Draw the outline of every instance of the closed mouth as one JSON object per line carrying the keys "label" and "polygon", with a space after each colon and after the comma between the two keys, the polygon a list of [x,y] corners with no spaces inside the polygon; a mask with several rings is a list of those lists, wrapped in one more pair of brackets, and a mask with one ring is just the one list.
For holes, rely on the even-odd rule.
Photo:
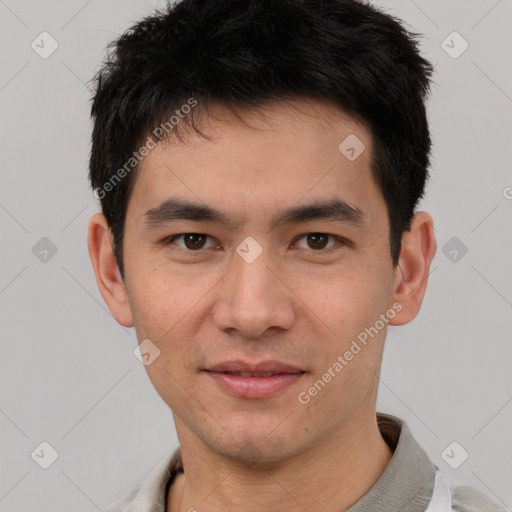
{"label": "closed mouth", "polygon": [[230,375],[244,377],[257,377],[261,378],[266,377],[271,377],[277,375],[283,375],[294,374],[305,373],[303,372],[252,372],[230,371],[223,371],[221,372],[213,372],[216,373],[226,374]]}

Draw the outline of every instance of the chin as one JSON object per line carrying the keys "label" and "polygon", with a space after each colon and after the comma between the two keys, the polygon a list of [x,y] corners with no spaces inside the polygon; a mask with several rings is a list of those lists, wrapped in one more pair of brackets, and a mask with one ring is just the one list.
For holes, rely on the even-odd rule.
{"label": "chin", "polygon": [[225,440],[227,444],[223,444],[215,446],[215,451],[232,460],[247,465],[256,465],[261,466],[265,464],[273,464],[282,462],[296,455],[300,451],[300,446],[292,445],[284,439],[275,437],[271,442],[266,433],[262,433],[261,436],[251,434],[249,439],[235,441],[235,436]]}

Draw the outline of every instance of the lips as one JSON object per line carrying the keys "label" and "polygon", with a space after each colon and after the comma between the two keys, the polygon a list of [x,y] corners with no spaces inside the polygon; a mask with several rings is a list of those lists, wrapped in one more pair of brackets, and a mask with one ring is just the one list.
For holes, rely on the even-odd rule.
{"label": "lips", "polygon": [[264,361],[254,364],[239,360],[233,360],[216,364],[205,369],[205,374],[224,392],[234,397],[246,399],[258,399],[269,398],[278,394],[302,380],[306,371],[295,366],[277,361]]}
{"label": "lips", "polygon": [[225,374],[238,376],[245,377],[270,377],[276,375],[287,373],[288,372],[262,372],[258,373],[250,372],[232,371],[228,372],[227,371],[223,372],[216,372]]}
{"label": "lips", "polygon": [[207,371],[245,376],[267,377],[278,374],[295,373],[301,373],[305,371],[299,367],[273,360],[264,361],[254,364],[239,360],[232,360],[230,361],[225,361],[206,368]]}
{"label": "lips", "polygon": [[[284,373],[275,374],[267,377],[253,376],[234,375],[228,372],[224,372],[204,371],[205,375],[213,382],[217,385],[219,389],[228,394],[237,398],[248,399],[267,399],[276,395],[293,386],[298,386],[298,383],[303,379],[306,372]],[[246,372],[233,372],[236,373],[242,373],[246,374]]]}

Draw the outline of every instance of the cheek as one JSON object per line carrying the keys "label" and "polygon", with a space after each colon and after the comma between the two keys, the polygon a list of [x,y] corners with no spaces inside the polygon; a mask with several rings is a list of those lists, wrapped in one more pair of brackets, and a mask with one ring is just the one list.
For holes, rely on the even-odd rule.
{"label": "cheek", "polygon": [[321,317],[325,319],[326,324],[336,333],[344,339],[349,335],[353,335],[355,330],[364,328],[369,322],[373,323],[380,313],[385,303],[382,287],[378,283],[377,279],[373,277],[370,272],[363,269],[363,271],[345,271],[333,276],[320,287],[315,294],[316,305],[314,309],[320,312]]}
{"label": "cheek", "polygon": [[163,264],[155,269],[150,267],[147,272],[140,272],[130,288],[130,306],[132,310],[136,332],[139,343],[146,339],[150,340],[160,349],[160,355],[155,364],[147,367],[148,372],[161,371],[165,373],[164,368],[171,369],[176,372],[189,371],[188,362],[197,360],[197,349],[193,346],[197,337],[197,329],[202,324],[203,316],[208,312],[201,309],[201,304],[212,285],[209,280],[203,279],[192,282],[188,277],[166,270]]}
{"label": "cheek", "polygon": [[324,330],[326,337],[322,344],[322,351],[318,352],[319,363],[316,368],[317,373],[312,380],[330,380],[320,395],[318,403],[330,408],[335,403],[342,409],[351,410],[352,405],[358,404],[374,385],[376,372],[381,361],[385,329],[376,333],[369,330],[386,310],[382,297],[372,280],[365,278],[354,279],[354,282],[340,281],[331,285],[318,304],[319,317],[328,328]]}
{"label": "cheek", "polygon": [[355,272],[350,273],[346,272],[327,283],[315,294],[316,304],[310,308],[317,313],[315,323],[319,318],[324,327],[320,327],[323,333],[322,353],[318,354],[320,362],[317,368],[320,375],[332,368],[340,355],[345,361],[342,370],[337,372],[329,387],[333,394],[335,389],[344,389],[348,394],[344,392],[337,397],[326,392],[325,399],[329,396],[335,400],[345,400],[349,396],[357,397],[368,387],[373,379],[373,374],[381,359],[385,329],[380,329],[376,332],[373,327],[383,313],[389,309],[387,285],[382,280],[378,281],[377,276],[365,271]]}
{"label": "cheek", "polygon": [[[143,274],[141,273],[132,280],[132,284],[129,288],[129,299],[138,341],[140,343],[147,339],[154,343],[160,352],[159,356],[155,363],[157,368],[165,360],[165,368],[169,364],[174,365],[181,359],[180,352],[185,343],[182,339],[186,341],[187,335],[183,327],[187,325],[187,315],[193,311],[193,304],[188,304],[192,300],[190,294],[172,282],[170,278],[161,272],[154,271]],[[153,369],[153,364],[146,367],[149,374]]]}

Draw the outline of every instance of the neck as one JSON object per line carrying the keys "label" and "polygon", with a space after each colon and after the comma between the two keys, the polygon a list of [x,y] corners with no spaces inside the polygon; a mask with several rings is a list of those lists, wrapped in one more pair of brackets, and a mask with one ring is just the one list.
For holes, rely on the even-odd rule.
{"label": "neck", "polygon": [[[292,512],[336,512],[347,509],[362,497],[376,482],[390,461],[393,454],[379,432],[375,410],[362,416],[356,413],[336,432],[313,448],[290,459],[276,463],[247,467],[211,451],[202,444],[186,443],[187,436],[181,436],[185,442],[180,442],[185,474],[180,474],[170,489],[167,502],[167,512],[186,512],[200,510],[211,512],[227,512],[243,510],[247,512],[280,512],[284,510]],[[179,421],[175,421],[178,430]]]}

